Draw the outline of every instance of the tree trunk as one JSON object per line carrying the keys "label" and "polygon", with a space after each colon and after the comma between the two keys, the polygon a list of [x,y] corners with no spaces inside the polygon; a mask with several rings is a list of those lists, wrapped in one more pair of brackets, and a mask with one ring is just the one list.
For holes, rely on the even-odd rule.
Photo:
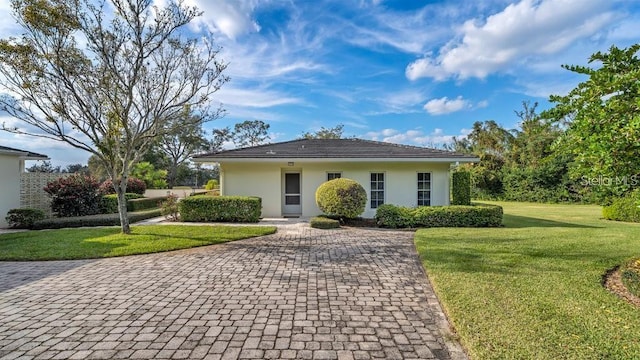
{"label": "tree trunk", "polygon": [[130,234],[131,232],[128,216],[127,209],[127,201],[125,196],[127,180],[123,179],[119,185],[115,187],[117,195],[119,215],[121,225],[121,229],[123,234]]}
{"label": "tree trunk", "polygon": [[169,189],[171,189],[176,185],[177,175],[177,168],[178,166],[175,161],[172,161],[172,163],[169,167],[168,181],[168,185]]}

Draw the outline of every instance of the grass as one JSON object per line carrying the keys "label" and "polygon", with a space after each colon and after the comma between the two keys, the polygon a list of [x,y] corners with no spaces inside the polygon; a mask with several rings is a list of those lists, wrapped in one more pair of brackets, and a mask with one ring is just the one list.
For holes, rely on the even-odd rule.
{"label": "grass", "polygon": [[276,231],[276,227],[256,226],[195,226],[173,225],[146,225],[144,226],[131,226],[132,233],[128,235],[122,234],[119,227],[85,228],[32,231],[4,234],[0,235],[0,260],[56,260],[101,258],[160,252],[215,244],[270,234]]}
{"label": "grass", "polygon": [[601,284],[602,276],[607,270],[629,261],[640,254],[640,224],[614,222],[601,219],[601,208],[597,206],[567,205],[548,205],[504,202],[496,204],[505,207],[504,228],[476,229],[451,229],[437,228],[418,230],[415,241],[423,263],[446,312],[472,359],[640,359],[640,310],[604,289]]}

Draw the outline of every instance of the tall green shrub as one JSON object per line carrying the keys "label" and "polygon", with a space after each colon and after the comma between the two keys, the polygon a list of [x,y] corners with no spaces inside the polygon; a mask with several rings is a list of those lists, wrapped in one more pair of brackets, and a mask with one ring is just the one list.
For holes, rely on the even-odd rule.
{"label": "tall green shrub", "polygon": [[316,202],[321,211],[328,215],[343,218],[355,218],[364,212],[367,199],[367,194],[364,188],[357,182],[353,180],[345,178],[338,178],[324,183],[318,187],[315,194]]}
{"label": "tall green shrub", "polygon": [[452,173],[452,198],[451,205],[471,205],[471,176],[469,172],[465,171],[457,171]]}
{"label": "tall green shrub", "polygon": [[62,177],[47,184],[44,190],[51,198],[51,210],[59,217],[68,217],[75,216],[99,214],[102,195],[99,188],[101,184],[93,177],[77,173],[66,177]]}

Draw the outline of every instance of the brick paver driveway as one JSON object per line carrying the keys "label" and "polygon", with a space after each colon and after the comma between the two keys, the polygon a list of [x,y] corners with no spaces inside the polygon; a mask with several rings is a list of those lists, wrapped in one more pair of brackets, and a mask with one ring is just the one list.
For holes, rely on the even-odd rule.
{"label": "brick paver driveway", "polygon": [[98,260],[46,262],[0,262],[0,358],[71,359],[95,358],[220,359],[252,358],[351,359],[387,358],[464,359],[465,355],[451,339],[446,321],[418,260],[412,241],[413,233],[356,229],[317,230],[302,226],[280,230],[276,235],[208,247],[167,253]]}

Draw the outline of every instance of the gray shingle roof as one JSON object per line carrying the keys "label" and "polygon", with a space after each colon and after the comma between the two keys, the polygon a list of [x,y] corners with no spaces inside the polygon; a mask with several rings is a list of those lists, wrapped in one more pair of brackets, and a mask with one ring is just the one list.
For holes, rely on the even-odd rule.
{"label": "gray shingle roof", "polygon": [[471,155],[442,150],[383,142],[358,139],[302,139],[257,146],[196,155],[193,160],[203,160],[210,159],[214,160],[235,159],[269,159],[292,158],[325,159],[333,158],[392,159],[451,159],[455,161],[478,161],[477,157]]}
{"label": "gray shingle roof", "polygon": [[48,160],[49,158],[48,156],[30,151],[13,148],[0,145],[0,152],[9,153],[16,153],[17,155],[24,156],[29,160]]}

